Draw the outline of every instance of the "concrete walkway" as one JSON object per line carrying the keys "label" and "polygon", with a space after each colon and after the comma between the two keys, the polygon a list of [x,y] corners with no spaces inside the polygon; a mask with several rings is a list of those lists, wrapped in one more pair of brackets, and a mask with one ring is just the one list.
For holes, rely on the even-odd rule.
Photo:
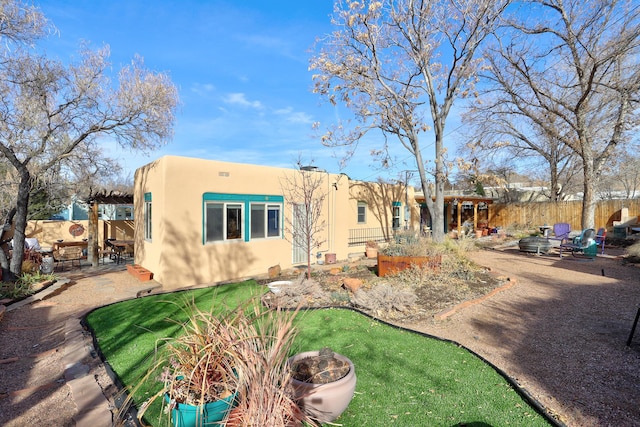
{"label": "concrete walkway", "polygon": [[[106,372],[94,348],[91,334],[82,327],[81,320],[88,312],[97,307],[147,294],[161,287],[156,281],[139,282],[127,273],[125,264],[118,265],[113,263],[96,267],[87,266],[58,274],[60,278],[53,285],[26,299],[7,306],[0,327],[0,380],[7,379],[0,388],[0,426],[46,425],[88,427],[112,426],[115,409],[105,396],[104,388],[109,387]],[[38,353],[32,354],[33,349],[38,349]],[[55,414],[50,411],[57,406]]]}

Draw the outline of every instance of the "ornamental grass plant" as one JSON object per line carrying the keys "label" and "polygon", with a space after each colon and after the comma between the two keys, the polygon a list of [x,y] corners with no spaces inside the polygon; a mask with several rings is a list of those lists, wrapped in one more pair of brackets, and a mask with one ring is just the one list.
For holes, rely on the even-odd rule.
{"label": "ornamental grass plant", "polygon": [[[199,307],[193,298],[190,302],[165,300],[163,304],[180,306],[177,312],[182,314],[165,321],[180,326],[170,331],[173,336],[163,337],[156,340],[152,364],[139,384],[145,384],[157,377],[164,385],[142,403],[138,412],[138,421],[144,425],[145,413],[158,401],[163,401],[164,409],[160,416],[153,415],[159,422],[181,404],[192,405],[202,409],[205,404],[223,399],[227,400],[226,426],[267,425],[299,425],[303,422],[312,423],[311,419],[297,408],[289,382],[290,374],[287,368],[287,361],[296,332],[293,322],[298,310],[288,311],[263,306],[256,297],[251,297],[237,306],[229,306],[225,304],[212,304],[208,310]],[[128,389],[130,398],[140,394],[136,386]],[[205,420],[204,410],[200,409],[197,421]]]}

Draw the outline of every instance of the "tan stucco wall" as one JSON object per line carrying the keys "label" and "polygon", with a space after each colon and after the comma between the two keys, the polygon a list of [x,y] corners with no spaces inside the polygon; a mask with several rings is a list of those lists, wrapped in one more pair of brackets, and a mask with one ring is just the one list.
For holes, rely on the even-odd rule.
{"label": "tan stucco wall", "polygon": [[[30,238],[37,238],[42,247],[52,247],[53,243],[60,239],[67,241],[81,241],[88,238],[88,220],[63,221],[61,220],[32,220],[27,223],[25,231],[25,237]],[[134,228],[133,221],[129,220],[98,220],[98,243],[100,247],[103,247],[104,238],[127,239],[134,239]],[[70,227],[74,225],[81,225],[84,229],[84,233],[74,237],[70,232]]]}
{"label": "tan stucco wall", "polygon": [[[246,241],[232,241],[203,244],[203,194],[210,193],[283,196],[282,180],[298,171],[291,169],[270,167],[173,156],[165,156],[137,170],[135,176],[135,194],[136,243],[135,258],[136,262],[154,273],[154,278],[168,288],[173,288],[212,283],[266,274],[269,267],[279,264],[283,270],[292,266],[292,247],[287,239],[269,239]],[[323,217],[326,222],[324,243],[317,251],[335,253],[338,260],[346,259],[349,253],[348,234],[351,223],[347,216],[351,216],[348,178],[344,175],[315,172],[323,175],[323,187],[327,193],[323,206]],[[152,241],[146,241],[140,237],[144,235],[144,193],[151,193],[152,203]],[[291,215],[291,208],[285,199],[283,216]],[[316,262],[315,249],[312,255],[312,262]]]}
{"label": "tan stucco wall", "polygon": [[[376,182],[350,181],[351,202],[349,206],[350,212],[348,216],[350,229],[367,229],[384,228],[391,233],[393,218],[392,202],[400,202],[400,228],[405,228],[405,218],[411,228],[418,231],[420,215],[419,207],[415,202],[415,193],[412,187],[407,188],[401,184],[393,184]],[[357,209],[359,200],[366,203],[366,223],[358,223]],[[405,217],[405,206],[408,199],[409,203],[409,218]],[[365,246],[361,245],[360,250]]]}

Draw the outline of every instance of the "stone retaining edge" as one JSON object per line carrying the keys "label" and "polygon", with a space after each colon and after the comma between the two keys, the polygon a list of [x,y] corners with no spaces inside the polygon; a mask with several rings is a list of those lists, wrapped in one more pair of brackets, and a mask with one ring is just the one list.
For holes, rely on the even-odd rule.
{"label": "stone retaining edge", "polygon": [[441,321],[446,319],[455,314],[459,311],[474,305],[479,304],[499,293],[507,290],[514,286],[517,282],[517,280],[511,278],[505,277],[506,283],[503,285],[494,289],[488,293],[482,296],[472,300],[465,301],[451,308],[445,310],[441,312],[434,315],[435,320]]}

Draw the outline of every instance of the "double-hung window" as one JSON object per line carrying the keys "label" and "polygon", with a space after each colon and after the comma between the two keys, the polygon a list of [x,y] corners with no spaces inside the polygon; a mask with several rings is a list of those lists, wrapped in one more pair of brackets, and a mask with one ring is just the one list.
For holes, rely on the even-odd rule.
{"label": "double-hung window", "polygon": [[250,216],[251,231],[250,235],[251,239],[256,239],[274,237],[281,237],[280,204],[255,203],[251,203]]}
{"label": "double-hung window", "polygon": [[210,242],[243,239],[243,205],[239,203],[207,202],[205,208],[205,240],[208,244]]}
{"label": "double-hung window", "polygon": [[366,202],[362,201],[358,201],[357,206],[357,223],[360,224],[365,224],[366,222],[366,210],[367,206]]}

